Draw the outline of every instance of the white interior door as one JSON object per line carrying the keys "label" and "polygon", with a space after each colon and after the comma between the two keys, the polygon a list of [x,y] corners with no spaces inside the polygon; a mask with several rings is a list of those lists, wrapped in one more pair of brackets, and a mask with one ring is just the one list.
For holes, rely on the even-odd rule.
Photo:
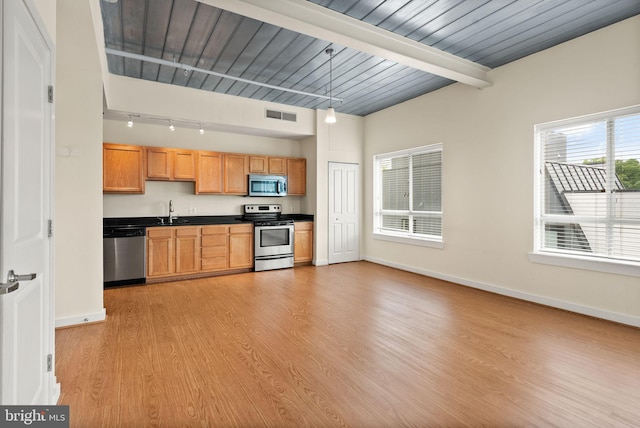
{"label": "white interior door", "polygon": [[[55,404],[56,388],[53,367],[54,331],[51,282],[52,278],[52,244],[47,227],[52,211],[52,184],[53,106],[48,100],[48,89],[53,80],[53,50],[52,45],[30,3],[23,0],[2,1],[2,118],[0,207],[0,282],[4,284],[0,298],[0,403],[26,405]],[[10,270],[25,277],[12,278],[8,275]],[[33,280],[29,274],[36,274]]]}
{"label": "white interior door", "polygon": [[354,261],[360,260],[359,245],[360,238],[359,209],[359,166],[355,164],[329,162],[329,264]]}

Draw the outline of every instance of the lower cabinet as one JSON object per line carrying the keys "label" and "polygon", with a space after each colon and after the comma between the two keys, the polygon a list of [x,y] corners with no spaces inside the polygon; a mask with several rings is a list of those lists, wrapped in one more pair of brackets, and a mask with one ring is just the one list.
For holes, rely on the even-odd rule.
{"label": "lower cabinet", "polygon": [[186,227],[176,227],[175,234],[175,274],[190,274],[197,273],[199,269],[199,232],[198,227]]}
{"label": "lower cabinet", "polygon": [[313,222],[309,221],[296,221],[294,224],[294,263],[305,263],[312,262],[313,258]]}
{"label": "lower cabinet", "polygon": [[186,226],[168,226],[147,228],[147,279],[151,280],[167,278],[177,279],[183,276],[205,275],[211,273],[253,268],[253,224],[235,224],[233,225]]}
{"label": "lower cabinet", "polygon": [[[242,224],[232,224],[197,226],[164,226],[147,228],[147,280],[151,282],[164,279],[179,279],[183,277],[196,277],[228,271],[239,271],[252,269],[254,265],[254,224],[244,223]],[[295,222],[294,244],[295,248],[294,259],[295,263],[309,264],[313,258],[313,222]]]}
{"label": "lower cabinet", "polygon": [[229,227],[229,269],[251,268],[254,264],[254,253],[253,224],[242,224],[240,225],[233,225]]}
{"label": "lower cabinet", "polygon": [[213,272],[226,270],[228,265],[228,234],[229,226],[225,225],[216,225],[212,226],[203,226],[201,229],[201,247],[200,272]]}
{"label": "lower cabinet", "polygon": [[187,274],[193,274],[198,272],[199,247],[199,235],[198,227],[160,227],[147,229],[147,278],[152,279]]}
{"label": "lower cabinet", "polygon": [[239,224],[237,225],[221,225],[203,226],[201,229],[201,249],[200,270],[203,272],[211,272],[240,269],[248,268],[252,268],[254,263],[253,256],[253,224]]}

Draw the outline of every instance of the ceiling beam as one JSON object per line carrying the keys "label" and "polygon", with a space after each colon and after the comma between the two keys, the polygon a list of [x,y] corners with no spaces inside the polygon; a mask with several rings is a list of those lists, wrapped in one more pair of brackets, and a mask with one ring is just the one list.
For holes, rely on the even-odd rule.
{"label": "ceiling beam", "polygon": [[487,76],[489,68],[415,41],[304,0],[279,0],[275,1],[253,0],[196,0],[203,3],[260,21],[284,28],[392,61],[417,69],[479,88],[484,88],[492,85]]}

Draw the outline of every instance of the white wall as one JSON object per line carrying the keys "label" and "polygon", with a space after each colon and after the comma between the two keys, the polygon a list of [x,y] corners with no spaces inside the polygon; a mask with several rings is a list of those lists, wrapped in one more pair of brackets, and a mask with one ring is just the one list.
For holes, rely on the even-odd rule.
{"label": "white wall", "polygon": [[[351,115],[337,114],[337,123],[328,126],[324,121],[326,111],[322,110],[316,114],[317,129],[315,153],[309,156],[315,159],[315,174],[312,178],[316,194],[314,200],[315,209],[314,252],[314,264],[319,265],[324,265],[328,263],[328,222],[329,162],[351,163],[360,165],[360,184],[362,189],[362,157],[364,142],[364,118]],[[360,200],[362,214],[364,208]],[[308,182],[308,188],[312,186]],[[310,198],[314,196],[307,194]]]}
{"label": "white wall", "polygon": [[47,29],[48,34],[54,44],[56,43],[56,0],[33,0],[34,5],[38,11],[39,16],[42,21]]}
{"label": "white wall", "polygon": [[56,326],[99,320],[104,318],[102,288],[102,183],[101,179],[102,161],[102,83],[88,1],[68,0],[57,0],[56,71],[55,104],[56,111],[55,214],[54,232],[55,236]]}
{"label": "white wall", "polygon": [[[194,215],[230,215],[242,213],[242,205],[253,203],[275,203],[282,204],[284,213],[301,213],[301,201],[305,197],[293,196],[278,198],[250,198],[238,196],[214,195],[194,195],[194,183],[147,181],[145,195],[130,195],[104,194],[104,217],[126,217],[167,216],[169,199],[173,200],[175,209],[179,215],[189,215],[188,210],[193,207],[196,211]],[[303,142],[299,140],[282,139],[207,131],[204,135],[200,135],[197,129],[178,128],[173,132],[169,131],[168,126],[139,123],[134,123],[133,128],[128,128],[125,120],[104,120],[104,141],[123,144],[131,144],[148,146],[184,148],[199,150],[208,150],[225,152],[296,157],[304,157],[302,150]]]}
{"label": "white wall", "polygon": [[[365,118],[365,252],[368,259],[450,279],[454,281],[549,303],[594,314],[605,313],[616,319],[640,325],[640,288],[638,278],[537,264],[528,261],[528,253],[533,250],[533,130],[535,124],[640,104],[640,17],[636,17],[496,69],[489,73],[494,86],[481,91],[457,83]],[[443,174],[444,250],[378,241],[372,238],[372,158],[375,154],[435,143],[443,143]]]}

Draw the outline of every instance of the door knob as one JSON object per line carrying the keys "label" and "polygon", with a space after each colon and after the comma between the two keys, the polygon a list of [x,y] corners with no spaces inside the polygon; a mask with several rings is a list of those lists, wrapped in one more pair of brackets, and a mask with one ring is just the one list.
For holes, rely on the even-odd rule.
{"label": "door knob", "polygon": [[9,270],[7,278],[7,282],[9,283],[21,281],[27,281],[32,280],[36,278],[37,274],[35,273],[20,275],[16,275],[13,270]]}
{"label": "door knob", "polygon": [[21,275],[15,275],[14,270],[9,270],[7,277],[7,283],[0,283],[0,295],[5,294],[11,293],[19,288],[19,281],[25,281],[32,280],[36,278],[36,273]]}

